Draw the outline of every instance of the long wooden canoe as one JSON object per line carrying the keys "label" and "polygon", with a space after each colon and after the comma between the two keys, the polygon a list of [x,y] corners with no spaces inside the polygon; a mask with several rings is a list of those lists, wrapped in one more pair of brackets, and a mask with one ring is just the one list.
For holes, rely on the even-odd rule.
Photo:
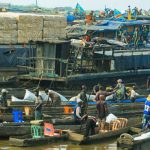
{"label": "long wooden canoe", "polygon": [[[132,135],[128,134],[125,133],[120,136],[121,137],[117,139],[117,147],[121,149],[134,150],[148,150],[150,149],[150,130],[147,130],[149,131],[139,133],[139,134]],[[137,139],[134,138],[141,136],[143,134],[144,134],[147,133],[149,134],[149,136],[148,136],[144,138],[144,137]]]}
{"label": "long wooden canoe", "polygon": [[27,147],[36,146],[44,144],[49,144],[58,142],[67,140],[68,135],[66,134],[59,136],[46,137],[34,138],[22,138],[24,139],[17,137],[18,138],[12,137],[10,137],[9,140],[9,145],[19,147]]}
{"label": "long wooden canoe", "polygon": [[31,132],[31,128],[29,123],[15,123],[11,122],[13,123],[1,123],[0,126],[0,137],[3,137],[16,136],[30,134]]}
{"label": "long wooden canoe", "polygon": [[84,136],[84,135],[73,132],[68,132],[68,134],[69,140],[79,144],[91,144],[95,142],[101,142],[109,138],[113,138],[118,136],[125,132],[127,132],[127,133],[133,129],[130,127],[140,127],[141,125],[142,124],[137,124],[135,125],[126,127],[118,130],[105,132],[101,133],[86,137],[85,139]]}

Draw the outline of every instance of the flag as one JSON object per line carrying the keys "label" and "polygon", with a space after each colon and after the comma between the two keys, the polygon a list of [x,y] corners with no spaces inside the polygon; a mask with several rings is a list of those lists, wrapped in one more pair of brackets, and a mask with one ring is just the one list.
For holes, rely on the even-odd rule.
{"label": "flag", "polygon": [[114,10],[114,19],[120,21],[125,21],[126,20],[123,16],[119,10],[115,9]]}
{"label": "flag", "polygon": [[75,10],[76,8],[76,13],[80,15],[84,14],[85,11],[84,10],[79,3],[77,3],[76,7]]}

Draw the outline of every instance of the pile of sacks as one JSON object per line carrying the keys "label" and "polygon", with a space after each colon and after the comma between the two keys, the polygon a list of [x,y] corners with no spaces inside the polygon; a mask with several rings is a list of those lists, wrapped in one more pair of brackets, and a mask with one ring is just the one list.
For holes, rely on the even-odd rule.
{"label": "pile of sacks", "polygon": [[[36,98],[35,94],[30,91],[29,91],[27,88],[23,99],[19,99],[14,96],[11,96],[11,101],[14,102],[20,102],[23,101],[21,102],[26,101],[35,101],[36,99]],[[39,95],[41,96],[43,101],[47,101],[48,97],[48,95],[44,92],[46,91],[39,91]],[[51,90],[48,91],[51,92],[59,96],[62,102],[63,101],[68,101],[64,96],[60,94],[55,91]]]}
{"label": "pile of sacks", "polygon": [[48,40],[52,40],[61,39],[66,37],[66,31],[65,29],[67,25],[66,17],[65,16],[55,15],[43,15],[27,13],[13,13],[7,12],[9,13],[0,13],[0,44],[8,44],[27,43],[31,40],[34,41]]}
{"label": "pile of sacks", "polygon": [[11,14],[0,13],[0,44],[17,43],[18,41],[18,33],[17,28],[18,30],[17,21],[17,15],[13,14],[9,13]]}
{"label": "pile of sacks", "polygon": [[44,26],[43,27],[43,38],[44,40],[48,40],[60,38],[65,38],[66,34],[66,33],[65,29],[67,25],[66,18],[64,16],[54,15],[47,15],[43,17]]}
{"label": "pile of sacks", "polygon": [[42,40],[43,23],[43,16],[32,14],[21,14],[19,15],[18,26],[18,43],[28,43],[29,40],[38,41]]}

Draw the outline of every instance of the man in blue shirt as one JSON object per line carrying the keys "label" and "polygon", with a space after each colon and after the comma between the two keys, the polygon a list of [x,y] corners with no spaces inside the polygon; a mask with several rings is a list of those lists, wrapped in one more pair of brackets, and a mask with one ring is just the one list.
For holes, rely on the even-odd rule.
{"label": "man in blue shirt", "polygon": [[143,130],[145,130],[149,128],[150,130],[150,95],[148,95],[147,100],[145,102],[144,111],[143,120],[142,124],[143,122],[143,127],[142,125]]}

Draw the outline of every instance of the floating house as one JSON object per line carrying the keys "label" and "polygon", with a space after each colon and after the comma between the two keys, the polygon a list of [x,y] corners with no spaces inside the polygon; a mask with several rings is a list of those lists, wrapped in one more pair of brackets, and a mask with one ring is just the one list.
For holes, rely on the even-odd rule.
{"label": "floating house", "polygon": [[[25,43],[13,45],[11,45],[11,48],[1,51],[3,54],[1,59],[0,64],[4,64],[7,65],[12,63],[1,63],[1,62],[6,56],[10,62],[12,55],[14,59],[13,58],[14,67],[18,67],[17,78],[24,80],[29,80],[65,82],[69,83],[73,86],[83,84],[88,84],[92,86],[98,82],[105,83],[109,81],[114,83],[114,80],[121,78],[129,81],[129,79],[137,81],[141,77],[145,78],[150,75],[150,57],[149,38],[149,34],[150,22],[145,20],[139,21],[132,21],[124,22],[112,21],[108,20],[97,24],[86,27],[84,25],[84,30],[86,30],[86,34],[91,36],[93,40],[86,42],[82,45],[75,46],[70,40],[63,40],[58,38],[46,39],[34,40],[30,40],[29,43]],[[119,40],[118,34],[120,30],[126,30],[131,38],[136,27],[138,27],[140,32],[141,32],[143,25],[148,29],[147,42],[144,48],[141,42],[139,49],[134,49],[132,38],[129,44],[126,44],[120,41]],[[18,50],[20,46],[21,50]]]}

